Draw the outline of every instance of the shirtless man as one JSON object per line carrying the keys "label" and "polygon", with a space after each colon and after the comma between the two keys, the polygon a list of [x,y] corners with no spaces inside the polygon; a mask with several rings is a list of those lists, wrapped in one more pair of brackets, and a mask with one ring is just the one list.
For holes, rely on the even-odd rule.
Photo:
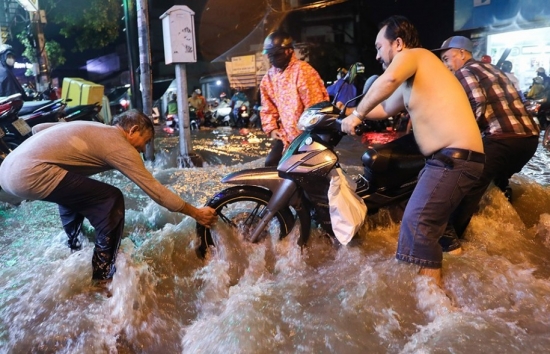
{"label": "shirtless man", "polygon": [[342,132],[354,135],[354,129],[364,119],[383,119],[396,114],[406,109],[410,115],[415,137],[421,151],[426,157],[426,165],[420,173],[417,185],[406,207],[401,225],[396,259],[420,266],[419,274],[431,276],[440,287],[441,285],[442,249],[438,242],[445,229],[451,214],[463,197],[482,174],[485,159],[481,137],[468,100],[461,85],[433,53],[420,47],[416,28],[403,16],[392,16],[381,23],[376,40],[377,58],[382,64],[385,71],[374,83],[355,111],[342,121]]}

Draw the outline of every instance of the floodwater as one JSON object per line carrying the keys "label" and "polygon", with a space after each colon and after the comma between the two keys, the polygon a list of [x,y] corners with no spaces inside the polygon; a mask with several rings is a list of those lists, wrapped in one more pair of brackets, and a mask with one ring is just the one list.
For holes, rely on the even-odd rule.
{"label": "floodwater", "polygon": [[[444,256],[444,290],[439,289],[426,277],[416,275],[416,268],[394,260],[399,224],[384,211],[369,219],[358,235],[347,247],[336,247],[318,230],[314,230],[309,246],[301,250],[296,244],[296,229],[285,240],[268,239],[253,245],[242,241],[242,236],[219,224],[212,231],[222,245],[209,253],[207,260],[198,259],[195,253],[196,239],[192,220],[158,206],[122,175],[113,171],[98,178],[123,189],[127,204],[125,234],[117,261],[117,271],[111,285],[111,298],[93,290],[90,283],[93,242],[84,239],[82,251],[70,254],[54,205],[43,202],[24,202],[15,207],[0,202],[0,353],[364,353],[546,353],[550,347],[550,189],[550,154],[541,148],[522,173],[513,177],[514,199],[512,205],[494,188],[483,198],[481,212],[474,217],[467,232],[462,256]],[[157,160],[149,165],[156,177],[185,199],[201,206],[215,192],[225,187],[218,181],[227,173],[241,169],[262,166],[268,142],[264,139],[242,135],[196,140],[197,150],[206,155],[207,163],[228,160],[239,163],[231,166],[209,164],[204,168],[174,169],[174,139],[159,138]],[[93,240],[93,232],[87,224],[86,235]],[[342,158],[350,157],[350,150],[344,148]]]}

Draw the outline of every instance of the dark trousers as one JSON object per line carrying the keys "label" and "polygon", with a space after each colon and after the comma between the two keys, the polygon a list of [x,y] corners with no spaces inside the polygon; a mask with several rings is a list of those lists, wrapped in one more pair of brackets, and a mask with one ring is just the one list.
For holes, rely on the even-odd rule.
{"label": "dark trousers", "polygon": [[284,148],[284,144],[282,140],[275,139],[273,142],[271,150],[266,158],[265,163],[265,167],[268,167],[277,166],[280,161],[282,157]]}
{"label": "dark trousers", "polygon": [[64,178],[49,196],[43,200],[58,204],[63,227],[69,238],[69,246],[73,245],[79,234],[84,218],[88,219],[90,223],[94,228],[96,233],[95,247],[92,259],[93,279],[111,279],[116,270],[114,265],[124,226],[125,210],[124,199],[121,191],[117,188],[110,185],[69,171]]}
{"label": "dark trousers", "polygon": [[[483,142],[486,159],[484,170],[480,178],[476,184],[464,198],[452,215],[445,234],[455,235],[461,238],[473,215],[479,208],[479,203],[491,182],[504,191],[509,184],[509,180],[514,173],[520,172],[523,167],[532,157],[536,151],[538,144],[538,136],[523,138],[518,138],[498,139],[484,138]],[[445,248],[445,242],[442,238],[439,243]]]}

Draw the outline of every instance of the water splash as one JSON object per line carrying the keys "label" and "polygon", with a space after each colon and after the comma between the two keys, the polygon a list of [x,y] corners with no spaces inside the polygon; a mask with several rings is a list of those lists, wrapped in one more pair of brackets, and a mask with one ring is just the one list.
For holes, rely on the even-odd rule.
{"label": "water splash", "polygon": [[[25,202],[15,208],[0,203],[0,353],[132,353],[280,353],[354,353],[375,352],[394,353],[473,352],[544,353],[550,345],[547,334],[550,327],[550,270],[548,258],[550,243],[550,192],[548,188],[548,153],[541,149],[520,175],[513,177],[514,200],[512,206],[496,188],[487,193],[467,232],[462,256],[444,255],[444,290],[439,289],[426,277],[417,275],[415,267],[394,260],[399,225],[398,220],[386,210],[371,218],[347,247],[337,247],[318,229],[314,230],[308,247],[301,249],[297,244],[297,229],[283,240],[267,239],[258,244],[245,243],[241,234],[218,223],[212,235],[220,241],[220,247],[209,251],[207,260],[199,259],[194,251],[197,244],[192,220],[156,205],[122,175],[112,172],[98,177],[124,190],[127,201],[125,235],[117,261],[117,272],[109,289],[112,297],[96,291],[90,281],[93,232],[87,228],[82,250],[71,254],[60,226],[55,205],[42,202]],[[150,166],[156,177],[186,199],[200,206],[215,192],[225,187],[219,182],[224,174],[244,168],[262,166],[263,160],[257,158],[235,166],[208,166],[204,168],[176,169],[160,159]]]}

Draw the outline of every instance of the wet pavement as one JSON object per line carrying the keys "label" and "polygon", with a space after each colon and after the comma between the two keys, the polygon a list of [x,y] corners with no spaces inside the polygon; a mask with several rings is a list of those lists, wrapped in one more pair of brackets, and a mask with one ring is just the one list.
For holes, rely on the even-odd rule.
{"label": "wet pavement", "polygon": [[[271,140],[260,129],[238,129],[227,127],[220,127],[216,128],[202,128],[198,130],[191,131],[192,145],[192,151],[200,156],[206,165],[222,165],[231,166],[236,164],[250,162],[265,157],[271,149]],[[393,140],[402,134],[391,131],[380,133],[368,133],[360,137],[354,136],[344,136],[336,148],[341,165],[352,167],[361,167],[361,157],[368,145],[387,142]],[[170,159],[174,163],[172,167],[177,167],[177,156],[179,152],[179,139],[177,135],[168,134],[158,127],[155,143],[155,149],[158,154],[168,153],[174,155]]]}

